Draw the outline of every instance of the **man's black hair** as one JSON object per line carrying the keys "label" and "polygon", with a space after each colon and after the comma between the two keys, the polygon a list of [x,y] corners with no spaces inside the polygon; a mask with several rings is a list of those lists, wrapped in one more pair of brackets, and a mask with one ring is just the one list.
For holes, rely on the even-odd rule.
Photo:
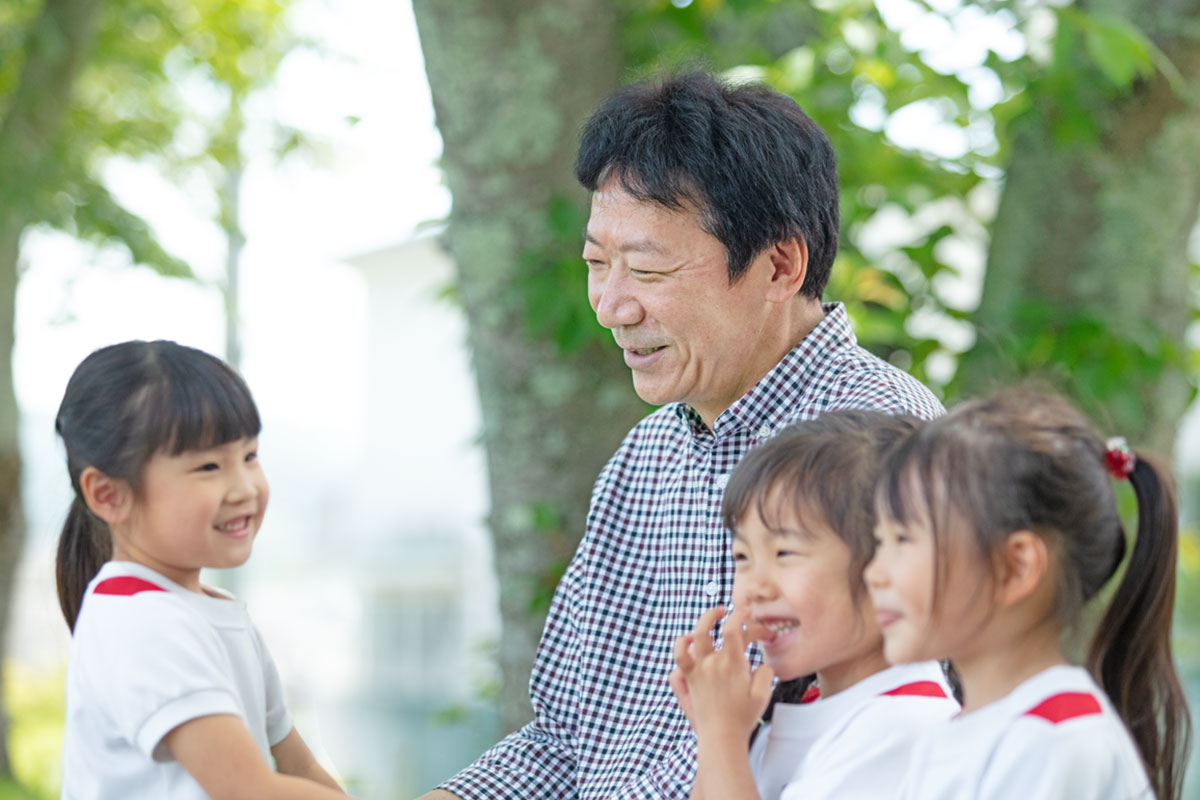
{"label": "man's black hair", "polygon": [[576,178],[592,192],[614,177],[632,197],[673,209],[693,207],[699,212],[702,227],[725,245],[730,283],[736,281],[759,253],[781,241],[798,236],[806,242],[810,259],[800,293],[820,299],[837,249],[839,225],[838,188],[834,153],[825,132],[789,97],[761,84],[726,85],[708,72],[691,72],[619,89],[602,104],[584,126],[576,163]]}

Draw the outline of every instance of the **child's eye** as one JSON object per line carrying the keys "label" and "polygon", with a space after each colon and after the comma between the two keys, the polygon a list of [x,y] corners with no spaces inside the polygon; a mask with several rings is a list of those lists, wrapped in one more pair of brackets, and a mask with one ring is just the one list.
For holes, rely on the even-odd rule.
{"label": "child's eye", "polygon": [[244,460],[248,463],[252,462],[257,460],[257,451],[252,451],[247,453]]}
{"label": "child's eye", "polygon": [[733,552],[732,557],[735,565],[739,565],[744,563],[748,561],[748,557],[743,553]]}
{"label": "child's eye", "polygon": [[209,462],[197,467],[196,471],[203,472],[209,472],[218,470],[219,466],[214,462]]}

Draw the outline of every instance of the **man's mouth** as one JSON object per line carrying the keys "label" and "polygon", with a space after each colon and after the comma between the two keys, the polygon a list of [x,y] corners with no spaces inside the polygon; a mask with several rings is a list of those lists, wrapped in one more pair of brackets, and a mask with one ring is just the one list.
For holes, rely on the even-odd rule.
{"label": "man's mouth", "polygon": [[662,349],[666,346],[661,346],[642,348],[623,348],[630,352],[641,356],[649,355]]}

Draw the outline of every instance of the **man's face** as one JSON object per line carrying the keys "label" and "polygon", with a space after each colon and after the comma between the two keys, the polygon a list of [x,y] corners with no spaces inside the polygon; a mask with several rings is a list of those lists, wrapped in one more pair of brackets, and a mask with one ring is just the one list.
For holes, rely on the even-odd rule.
{"label": "man's face", "polygon": [[709,425],[768,371],[779,354],[760,348],[775,334],[767,290],[773,270],[768,252],[758,255],[737,283],[729,284],[725,249],[718,239],[703,230],[695,209],[672,210],[631,197],[614,178],[609,180],[593,194],[583,256],[588,265],[588,299],[601,324],[612,331],[632,372],[635,391],[646,402],[658,405],[680,400],[692,406]]}

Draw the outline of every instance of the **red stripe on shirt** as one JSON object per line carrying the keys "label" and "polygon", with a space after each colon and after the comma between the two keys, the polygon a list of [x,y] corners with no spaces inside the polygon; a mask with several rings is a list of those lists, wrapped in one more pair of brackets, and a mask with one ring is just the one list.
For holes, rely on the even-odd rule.
{"label": "red stripe on shirt", "polygon": [[800,704],[806,704],[814,702],[820,698],[820,689],[818,685],[813,684],[804,691],[799,701]]}
{"label": "red stripe on shirt", "polygon": [[929,697],[946,698],[947,696],[941,685],[933,681],[918,681],[905,684],[883,693],[884,696],[920,696]]}
{"label": "red stripe on shirt", "polygon": [[129,596],[148,591],[166,591],[166,590],[150,582],[140,578],[129,576],[122,576],[107,579],[99,583],[92,592],[96,594]]}
{"label": "red stripe on shirt", "polygon": [[1055,724],[1078,717],[1102,713],[1102,707],[1094,695],[1084,692],[1065,692],[1049,697],[1025,713],[1025,715],[1039,717]]}

